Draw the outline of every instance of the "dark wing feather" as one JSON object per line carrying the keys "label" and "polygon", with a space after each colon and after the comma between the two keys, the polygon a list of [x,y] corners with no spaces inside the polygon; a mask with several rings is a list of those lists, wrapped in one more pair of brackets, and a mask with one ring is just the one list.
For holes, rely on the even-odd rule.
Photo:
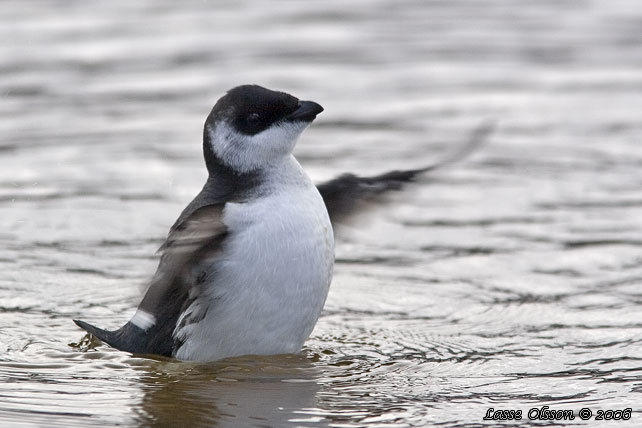
{"label": "dark wing feather", "polygon": [[227,230],[222,221],[224,204],[202,206],[197,209],[181,222],[173,226],[165,242],[158,250],[162,254],[159,266],[145,295],[138,308],[152,314],[161,303],[169,288],[177,286],[189,287],[189,284],[179,284],[185,268],[193,265],[194,262],[206,252],[209,253],[220,248],[222,242],[227,235]]}
{"label": "dark wing feather", "polygon": [[150,353],[171,356],[176,347],[180,345],[173,336],[178,318],[186,306],[190,304],[193,294],[198,294],[199,279],[193,277],[190,268],[196,265],[200,259],[214,257],[221,248],[228,233],[222,221],[222,213],[226,202],[241,202],[252,196],[259,182],[257,173],[237,173],[222,163],[213,152],[209,134],[205,127],[203,137],[203,146],[209,177],[200,193],[186,207],[170,230],[167,240],[159,250],[162,254],[159,266],[138,308],[154,316],[157,322],[146,330],[141,329],[130,321],[117,331],[106,331],[81,321],[75,321],[79,326],[115,348],[134,353]]}
{"label": "dark wing feather", "polygon": [[222,221],[223,204],[201,206],[173,226],[166,241],[159,250],[162,256],[157,270],[139,308],[155,317],[156,323],[145,330],[130,322],[114,332],[100,329],[85,322],[75,320],[76,324],[109,345],[121,350],[138,354],[154,354],[171,356],[176,346],[172,335],[179,317],[189,300],[190,287],[194,286],[192,276],[186,271],[202,257],[209,257],[219,250],[227,234],[226,228]]}
{"label": "dark wing feather", "polygon": [[391,191],[402,189],[405,184],[415,181],[421,174],[438,169],[463,159],[481,146],[494,128],[494,123],[488,122],[476,128],[465,145],[448,157],[438,162],[422,168],[407,170],[397,170],[374,176],[363,177],[348,173],[316,186],[323,198],[333,224],[345,222],[353,215],[358,214],[364,206],[371,202],[378,202],[382,196]]}

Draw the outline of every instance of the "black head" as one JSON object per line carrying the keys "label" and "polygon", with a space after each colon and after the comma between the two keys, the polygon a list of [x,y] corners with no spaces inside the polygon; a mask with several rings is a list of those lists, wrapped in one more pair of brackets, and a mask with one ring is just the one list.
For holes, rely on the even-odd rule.
{"label": "black head", "polygon": [[274,91],[255,85],[243,85],[230,90],[216,103],[206,121],[204,132],[204,153],[210,176],[221,164],[237,173],[244,173],[257,170],[291,154],[299,135],[316,117],[324,109],[318,104],[311,101],[301,101],[286,93]]}
{"label": "black head", "polygon": [[300,101],[295,97],[283,92],[273,91],[257,85],[242,85],[229,90],[214,106],[206,122],[213,123],[225,119],[236,131],[246,135],[254,135],[267,129],[276,123],[286,121],[313,121],[317,114],[323,111],[322,107],[316,103],[308,101]]}

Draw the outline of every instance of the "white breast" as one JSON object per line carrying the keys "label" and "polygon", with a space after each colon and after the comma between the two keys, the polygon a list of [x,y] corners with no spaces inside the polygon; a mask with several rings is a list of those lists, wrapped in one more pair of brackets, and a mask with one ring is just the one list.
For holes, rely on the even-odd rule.
{"label": "white breast", "polygon": [[227,204],[224,213],[224,221],[230,233],[223,252],[208,268],[216,270],[211,283],[206,284],[205,291],[193,304],[197,310],[208,309],[202,321],[182,327],[175,335],[184,339],[184,343],[178,350],[175,357],[186,360],[210,361],[227,357],[250,354],[274,354],[298,352],[312,331],[326,299],[332,275],[334,260],[334,241],[332,227],[323,201],[316,188],[293,157],[288,157],[287,161],[271,168],[261,189],[261,196],[248,203]]}

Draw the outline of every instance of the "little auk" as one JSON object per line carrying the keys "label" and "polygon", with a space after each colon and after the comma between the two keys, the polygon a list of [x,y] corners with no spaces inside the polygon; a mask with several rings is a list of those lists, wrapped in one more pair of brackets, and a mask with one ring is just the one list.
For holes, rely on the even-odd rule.
{"label": "little auk", "polygon": [[489,124],[478,128],[467,145],[449,158],[424,168],[392,172],[368,177],[345,174],[318,186],[314,185],[292,154],[297,139],[323,109],[319,104],[255,85],[244,85],[233,88],[217,101],[206,120],[203,135],[203,152],[209,176],[202,190],[180,215],[159,250],[161,255],[158,268],[134,316],[122,327],[114,331],[103,330],[83,321],[73,320],[77,325],[112,347],[135,354],[154,354],[190,361],[212,361],[235,356],[297,353],[311,333],[323,308],[331,282],[334,263],[334,244],[333,223],[343,222],[361,209],[364,203],[375,201],[389,190],[397,190],[421,174],[461,158],[478,146],[490,130]]}

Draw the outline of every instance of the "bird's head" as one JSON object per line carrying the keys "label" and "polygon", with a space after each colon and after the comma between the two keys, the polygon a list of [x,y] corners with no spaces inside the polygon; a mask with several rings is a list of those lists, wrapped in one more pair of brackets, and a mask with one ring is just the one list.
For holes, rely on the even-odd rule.
{"label": "bird's head", "polygon": [[286,93],[274,91],[255,85],[244,85],[233,88],[217,101],[206,121],[204,132],[205,157],[209,167],[208,156],[215,156],[219,162],[239,173],[248,173],[259,169],[291,154],[299,135],[324,109],[318,104],[311,101],[302,101]]}

